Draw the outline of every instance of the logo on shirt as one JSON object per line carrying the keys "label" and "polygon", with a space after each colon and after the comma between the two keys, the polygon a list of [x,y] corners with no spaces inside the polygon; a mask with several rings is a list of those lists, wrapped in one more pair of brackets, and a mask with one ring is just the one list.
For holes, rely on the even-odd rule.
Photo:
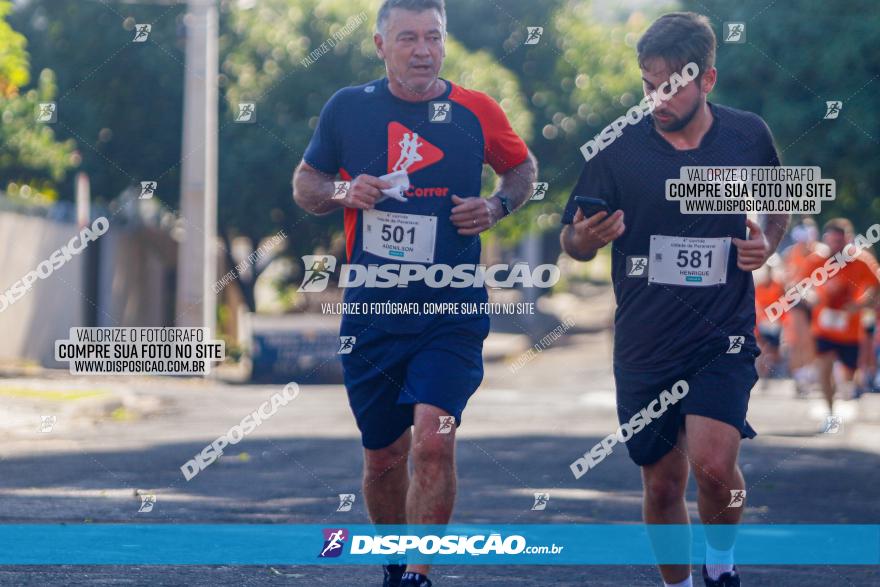
{"label": "logo on shirt", "polygon": [[402,170],[410,174],[429,166],[443,159],[444,153],[417,133],[396,122],[390,122],[388,128],[388,163],[389,173]]}

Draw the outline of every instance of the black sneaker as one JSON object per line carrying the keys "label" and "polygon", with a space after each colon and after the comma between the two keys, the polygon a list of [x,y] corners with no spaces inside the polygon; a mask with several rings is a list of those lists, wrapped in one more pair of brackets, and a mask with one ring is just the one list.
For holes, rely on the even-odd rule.
{"label": "black sneaker", "polygon": [[426,576],[413,573],[406,573],[400,583],[400,587],[432,587],[432,583]]}
{"label": "black sneaker", "polygon": [[405,571],[406,565],[400,565],[393,564],[389,565],[384,565],[383,568],[384,578],[383,587],[400,587],[402,575]]}
{"label": "black sneaker", "polygon": [[706,566],[703,564],[702,571],[702,576],[706,587],[741,587],[740,579],[735,564],[732,571],[723,573],[717,580],[714,580],[709,577]]}

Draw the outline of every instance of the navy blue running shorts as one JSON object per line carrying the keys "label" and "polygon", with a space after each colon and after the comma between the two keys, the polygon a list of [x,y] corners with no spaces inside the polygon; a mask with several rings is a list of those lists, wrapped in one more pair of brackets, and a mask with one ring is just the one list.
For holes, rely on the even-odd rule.
{"label": "navy blue running shorts", "polygon": [[484,340],[488,335],[490,322],[487,315],[471,319],[439,320],[423,332],[416,334],[393,334],[369,325],[343,321],[340,337],[355,336],[351,353],[341,355],[345,383],[351,408],[362,436],[364,448],[376,450],[392,444],[413,424],[414,404],[423,403],[439,407],[455,417],[456,425],[460,425],[463,411],[469,399],[483,381],[482,349]]}
{"label": "navy blue running shorts", "polygon": [[854,371],[858,366],[859,346],[857,343],[853,344],[840,343],[819,337],[817,337],[815,343],[817,353],[822,354],[832,352],[836,353],[837,359],[849,369]]}
{"label": "navy blue running shorts", "polygon": [[[630,457],[639,467],[655,463],[673,449],[687,414],[699,415],[729,424],[739,431],[742,438],[752,438],[757,434],[746,420],[750,391],[758,379],[754,363],[758,352],[746,346],[737,354],[720,353],[697,355],[686,364],[671,365],[644,371],[614,367],[618,417],[620,424],[628,422],[642,410],[651,406],[650,423],[627,440],[626,445]],[[687,393],[675,403],[669,403],[661,415],[658,404],[652,404],[664,390],[672,390],[672,386],[679,380],[687,381]]]}

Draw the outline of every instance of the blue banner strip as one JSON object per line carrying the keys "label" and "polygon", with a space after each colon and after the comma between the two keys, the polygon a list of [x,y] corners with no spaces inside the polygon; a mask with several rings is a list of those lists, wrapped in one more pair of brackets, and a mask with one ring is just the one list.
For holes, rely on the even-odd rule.
{"label": "blue banner strip", "polygon": [[135,565],[224,565],[381,564],[405,556],[407,561],[436,564],[609,565],[652,565],[660,563],[702,563],[707,532],[716,547],[735,541],[736,562],[745,565],[880,565],[880,525],[750,525],[732,526],[565,525],[472,525],[426,526],[215,524],[20,524],[0,526],[0,564]]}

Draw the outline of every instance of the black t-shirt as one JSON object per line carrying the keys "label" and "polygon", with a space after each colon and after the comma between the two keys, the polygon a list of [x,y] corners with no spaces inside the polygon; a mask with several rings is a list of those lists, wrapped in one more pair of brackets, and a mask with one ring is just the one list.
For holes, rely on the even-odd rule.
{"label": "black t-shirt", "polygon": [[736,267],[736,246],[730,246],[725,284],[701,287],[650,283],[643,271],[639,277],[628,276],[627,257],[649,258],[651,235],[717,238],[728,237],[745,239],[747,234],[744,214],[681,214],[678,202],[665,200],[665,180],[679,177],[682,166],[778,166],[779,161],[769,129],[759,115],[709,103],[714,122],[696,150],[677,150],[656,132],[650,115],[638,124],[626,127],[618,138],[587,162],[563,214],[562,224],[570,224],[577,209],[574,195],[603,198],[613,210],[623,209],[626,231],[612,245],[612,277],[616,300],[614,361],[621,368],[646,370],[704,352],[726,352],[732,336],[745,336],[742,352],[754,351],[755,302],[752,275]]}

